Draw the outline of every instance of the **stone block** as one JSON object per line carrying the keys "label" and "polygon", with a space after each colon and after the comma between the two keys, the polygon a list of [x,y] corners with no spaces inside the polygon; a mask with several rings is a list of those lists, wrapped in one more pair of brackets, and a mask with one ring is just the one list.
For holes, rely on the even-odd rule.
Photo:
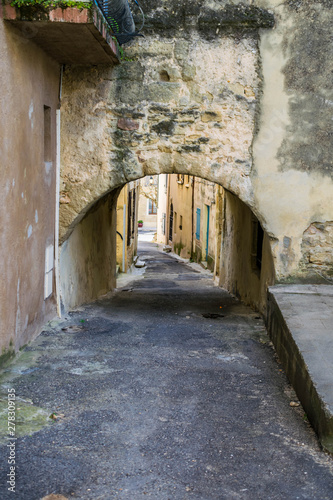
{"label": "stone block", "polygon": [[139,124],[128,118],[119,118],[117,123],[117,127],[122,130],[129,131],[137,130],[139,128]]}
{"label": "stone block", "polygon": [[159,122],[154,125],[151,126],[151,131],[156,133],[160,135],[172,135],[174,131],[175,127],[175,122],[170,120],[165,120]]}
{"label": "stone block", "polygon": [[165,103],[169,103],[171,101],[177,101],[179,97],[180,93],[181,86],[179,83],[171,82],[160,82],[154,83],[149,85],[145,93],[145,98],[150,101]]}
{"label": "stone block", "polygon": [[218,122],[222,121],[222,116],[220,112],[219,111],[207,110],[201,113],[201,120],[206,123],[207,122]]}

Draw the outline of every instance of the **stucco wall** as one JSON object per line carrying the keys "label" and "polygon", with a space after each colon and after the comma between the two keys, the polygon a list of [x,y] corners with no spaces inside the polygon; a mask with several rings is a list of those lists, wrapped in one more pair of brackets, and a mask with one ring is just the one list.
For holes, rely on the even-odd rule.
{"label": "stucco wall", "polygon": [[90,301],[106,293],[116,286],[116,202],[119,191],[115,190],[98,201],[75,228],[70,238],[62,246],[60,258],[61,292],[62,304],[66,310]]}
{"label": "stucco wall", "polygon": [[222,245],[220,260],[220,285],[241,299],[247,304],[253,306],[265,314],[266,310],[266,299],[267,287],[274,283],[274,268],[268,234],[264,234],[262,249],[262,262],[261,271],[255,269],[251,257],[253,251],[252,240],[253,242],[252,227],[253,215],[249,208],[235,196],[226,190],[224,196],[225,200]]}
{"label": "stucco wall", "polygon": [[[0,19],[0,59],[1,63],[0,80],[0,155],[1,163],[0,176],[1,204],[0,315],[0,348],[7,350],[10,344],[16,350],[35,336],[49,319],[56,315],[54,295],[44,301],[45,250],[48,245],[54,245],[55,233],[56,174],[55,141],[55,125],[59,86],[59,66],[49,58],[27,38],[19,34]],[[46,164],[44,160],[44,105],[51,108],[51,139],[50,152]]]}
{"label": "stucco wall", "polygon": [[[201,221],[200,236],[200,240],[194,239],[194,251],[198,258],[207,262],[207,265],[210,270],[214,270],[216,254],[216,243],[220,229],[216,225],[216,193],[219,191],[217,185],[205,180],[199,178],[195,178],[194,187],[194,216],[196,219],[196,211],[198,207],[201,212],[200,223]],[[207,229],[208,231],[208,256],[206,252],[207,246]],[[196,230],[196,221],[194,218],[194,233]],[[209,208],[209,217],[208,214],[208,206]]]}
{"label": "stucco wall", "polygon": [[[272,245],[278,280],[291,279],[320,280],[319,273],[329,278],[333,267],[333,252],[329,259],[323,258],[321,246],[309,238],[307,246],[302,245],[303,234],[312,223],[326,224],[333,220],[333,133],[332,110],[333,102],[332,73],[333,49],[331,38],[333,12],[331,0],[306,0],[302,2],[291,1],[282,3],[277,0],[260,1],[263,6],[274,6],[276,29],[261,33],[259,46],[261,57],[263,85],[257,134],[253,149],[254,168],[252,178],[255,201],[258,212],[264,216],[264,224],[269,234],[276,238]],[[311,261],[306,257],[311,245],[311,254]]]}
{"label": "stucco wall", "polygon": [[[192,200],[193,186],[192,179],[185,175],[183,184],[178,182],[177,175],[170,175],[168,180],[169,184],[169,194],[166,229],[167,237],[169,239],[170,215],[171,202],[173,206],[173,230],[172,241],[168,240],[169,244],[172,245],[174,252],[184,258],[190,258],[192,255]],[[181,222],[181,216],[182,218],[182,225]]]}

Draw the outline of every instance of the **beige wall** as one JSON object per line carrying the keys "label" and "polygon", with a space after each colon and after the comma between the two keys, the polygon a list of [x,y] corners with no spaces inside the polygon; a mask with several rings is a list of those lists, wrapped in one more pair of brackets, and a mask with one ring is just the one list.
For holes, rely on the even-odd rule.
{"label": "beige wall", "polygon": [[[117,200],[116,216],[117,226],[117,234],[116,238],[117,244],[116,262],[120,272],[127,272],[133,263],[134,257],[137,253],[137,247],[138,233],[137,229],[138,213],[139,181],[127,183],[121,191]],[[131,236],[129,246],[128,243],[128,227],[129,207],[128,203],[129,199],[129,192],[132,192],[132,206],[135,202],[134,218],[133,221],[135,230],[133,238]]]}
{"label": "beige wall", "polygon": [[[168,202],[167,225],[167,236],[169,244],[172,245],[173,251],[184,258],[190,258],[192,254],[192,195],[193,191],[192,184],[192,177],[184,174],[184,182],[180,181],[176,175],[169,175],[169,191]],[[173,219],[173,230],[172,241],[169,240],[170,214],[170,208],[172,202],[174,214]]]}
{"label": "beige wall", "polygon": [[253,253],[253,222],[255,218],[249,208],[230,192],[226,191],[224,194],[225,201],[224,206],[222,242],[220,261],[220,285],[241,299],[247,304],[251,305],[265,314],[266,312],[266,295],[267,287],[274,283],[274,268],[269,239],[267,233],[264,233],[262,252],[262,262],[261,271],[255,266],[252,257]]}
{"label": "beige wall", "polygon": [[60,260],[61,290],[61,295],[63,306],[67,310],[80,304],[88,302],[108,292],[116,286],[116,202],[118,194],[117,190],[100,199],[92,208],[75,228],[71,235],[61,247]]}
{"label": "beige wall", "polygon": [[[217,194],[219,193],[218,186],[211,182],[196,177],[194,184],[194,234],[196,231],[196,212],[199,208],[201,212],[200,223],[200,241],[195,236],[194,241],[194,255],[197,261],[206,261],[209,269],[214,270],[216,253],[216,242],[220,229],[216,225],[216,208]],[[208,233],[208,254],[207,251],[207,231]],[[209,208],[209,216],[208,213],[208,206]]]}
{"label": "beige wall", "polygon": [[[53,295],[44,301],[45,250],[47,246],[55,244],[56,164],[55,150],[56,146],[56,110],[58,103],[59,81],[59,65],[49,58],[27,38],[19,34],[0,19],[0,82],[1,86],[0,99],[0,188],[2,195],[1,212],[0,309],[0,346],[3,353],[11,346],[16,350],[39,333],[43,325],[56,314],[54,275],[53,270]],[[44,156],[44,106],[50,106],[51,143],[49,155]]]}

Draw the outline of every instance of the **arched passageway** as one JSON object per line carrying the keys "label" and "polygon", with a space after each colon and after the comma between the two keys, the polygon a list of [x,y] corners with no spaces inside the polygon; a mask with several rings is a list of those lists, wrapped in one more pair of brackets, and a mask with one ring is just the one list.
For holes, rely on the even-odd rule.
{"label": "arched passageway", "polygon": [[[326,66],[322,63],[323,76],[318,70],[318,57],[326,53],[328,29],[320,37],[310,24],[309,6],[304,6],[301,13],[288,4],[272,2],[269,10],[263,9],[261,1],[245,7],[234,1],[232,6],[204,1],[196,3],[160,0],[159,7],[146,4],[149,21],[147,36],[127,48],[125,58],[118,67],[102,66],[98,67],[66,66],[63,76],[61,115],[62,121],[60,239],[66,272],[75,274],[63,287],[68,305],[88,299],[91,279],[91,261],[89,256],[76,274],[72,269],[70,254],[76,255],[76,246],[71,244],[73,232],[84,217],[87,225],[98,203],[111,204],[117,189],[144,176],[164,173],[197,176],[223,186],[229,199],[230,217],[243,218],[240,199],[259,221],[271,253],[277,282],[320,281],[332,275],[332,217],[333,184],[328,154],[326,135],[332,121],[325,102],[330,102],[330,94],[321,91],[329,80]],[[114,276],[105,277],[101,259],[100,279],[94,291],[112,288]],[[313,46],[324,48],[313,53],[299,50],[311,38]],[[324,7],[316,22],[328,26],[328,11]],[[304,68],[309,68],[314,79],[310,87]],[[236,292],[241,288],[242,276],[237,282]],[[241,268],[239,261],[232,269]],[[286,55],[286,45],[291,51]],[[76,295],[79,285],[82,291]]]}
{"label": "arched passageway", "polygon": [[[157,236],[159,243],[170,245],[175,253],[197,262],[205,261],[207,267],[213,272],[217,282],[239,298],[265,313],[267,286],[274,283],[274,268],[269,239],[260,222],[249,208],[236,196],[221,186],[201,178],[188,175],[173,175],[161,174],[160,179],[157,214],[158,220]],[[118,189],[104,195],[75,227],[68,239],[63,244],[61,254],[61,287],[63,305],[67,309],[92,300],[112,290],[116,285],[116,266],[122,270],[126,271],[136,250],[139,193],[138,182],[131,181],[122,192]],[[116,258],[120,250],[122,257]],[[147,211],[150,206],[147,200]],[[124,254],[126,248],[126,264]]]}

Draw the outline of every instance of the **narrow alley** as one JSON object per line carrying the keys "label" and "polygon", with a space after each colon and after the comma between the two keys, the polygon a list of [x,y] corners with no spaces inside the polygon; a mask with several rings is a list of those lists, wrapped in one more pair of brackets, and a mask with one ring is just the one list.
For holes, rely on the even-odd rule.
{"label": "narrow alley", "polygon": [[[38,500],[51,493],[82,499],[170,500],[263,499],[332,499],[332,458],[320,450],[318,442],[276,357],[260,317],[213,283],[212,274],[197,264],[187,264],[182,260],[161,252],[154,243],[140,242],[139,257],[146,265],[143,271],[111,295],[67,314],[60,322],[54,323],[23,351],[2,375],[2,394],[14,387],[17,400],[16,497],[21,500]],[[5,431],[1,428],[2,486],[1,498],[12,498],[12,493],[5,487],[8,470]]]}

